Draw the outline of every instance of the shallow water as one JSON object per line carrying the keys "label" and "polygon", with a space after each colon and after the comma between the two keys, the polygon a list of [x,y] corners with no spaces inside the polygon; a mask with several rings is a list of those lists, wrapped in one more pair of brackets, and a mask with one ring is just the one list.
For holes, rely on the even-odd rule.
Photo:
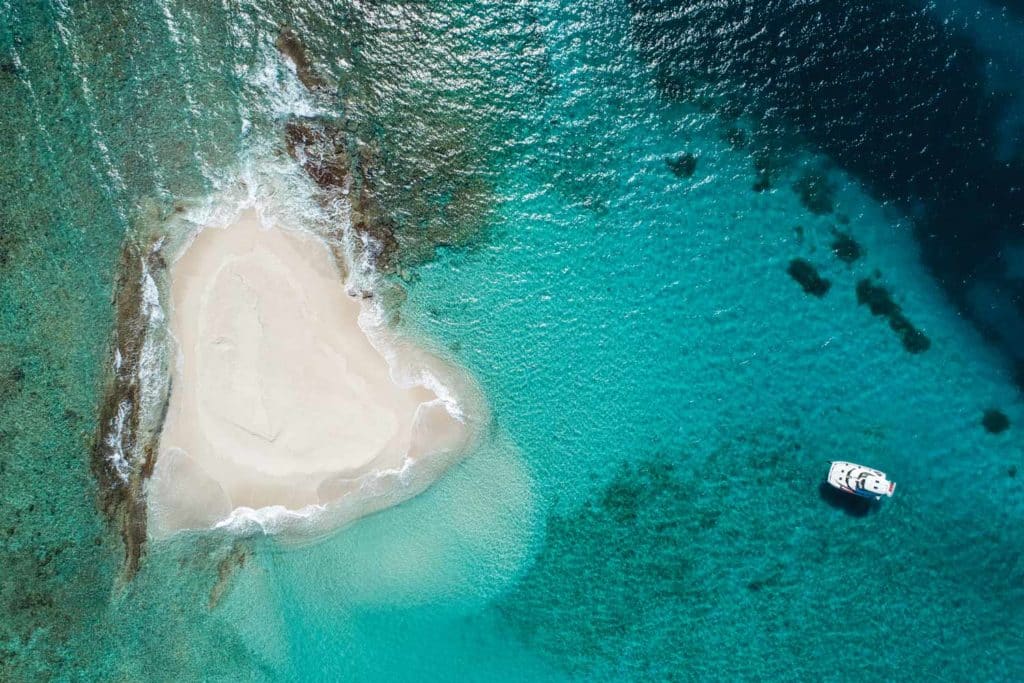
{"label": "shallow water", "polygon": [[[3,561],[0,669],[4,678],[467,680],[861,679],[1015,680],[1024,676],[1024,595],[1021,400],[1014,376],[1011,299],[980,298],[992,318],[964,305],[963,273],[1011,295],[1020,284],[1002,256],[1020,242],[1019,131],[998,112],[1014,69],[1003,39],[933,22],[946,6],[836,4],[834,12],[878,21],[868,33],[829,25],[790,48],[785,74],[771,74],[771,60],[727,61],[752,39],[749,26],[800,24],[781,4],[726,3],[737,24],[698,3],[531,2],[501,7],[448,0],[422,3],[69,4],[0,5],[0,168],[0,459]],[[346,119],[381,159],[381,192],[409,255],[398,327],[471,371],[494,418],[478,450],[412,501],[356,522],[320,542],[294,545],[272,537],[193,531],[147,545],[139,574],[124,582],[119,531],[101,515],[89,463],[114,316],[109,304],[122,240],[163,225],[176,206],[195,212],[245,196],[240,178],[284,211],[321,215],[282,146],[286,119],[317,114]],[[924,82],[944,85],[932,118],[917,119],[923,84],[896,80],[894,100],[832,99],[800,86],[811,73],[849,90],[852,72],[816,71],[806,60],[857,46],[858,39],[880,44],[849,67],[885,73],[887,59],[913,51],[921,70],[997,55],[1002,66],[992,81],[937,68]],[[818,488],[829,460],[848,458],[881,468],[897,481],[896,497],[870,509],[852,508]],[[336,94],[309,94],[273,46],[281,23],[294,26]],[[858,301],[858,283],[882,284],[929,348],[911,353],[889,320]],[[935,215],[972,216],[974,198],[920,192],[920,177],[987,187],[990,211],[959,233]],[[954,141],[923,154],[877,131],[910,132],[936,142],[948,121],[968,121]],[[804,259],[830,284],[819,297],[786,273],[793,259]],[[986,409],[1005,412],[1011,427],[995,435],[981,426]],[[911,47],[892,47],[907,24],[923,28]],[[1021,31],[1020,17],[1006,15],[1007,33]],[[965,149],[973,160],[953,166],[948,160]],[[670,31],[652,15],[681,22]]]}

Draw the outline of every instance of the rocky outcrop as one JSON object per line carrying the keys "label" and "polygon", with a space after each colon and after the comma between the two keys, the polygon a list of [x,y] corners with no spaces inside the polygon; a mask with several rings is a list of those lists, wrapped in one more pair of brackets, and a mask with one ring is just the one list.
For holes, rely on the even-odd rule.
{"label": "rocky outcrop", "polygon": [[827,279],[821,276],[816,268],[809,262],[800,258],[796,258],[791,260],[787,269],[787,273],[801,286],[805,293],[821,298],[828,292],[831,286],[831,282]]}
{"label": "rocky outcrop", "polygon": [[834,201],[835,187],[824,174],[814,171],[806,171],[794,182],[793,189],[798,195],[803,206],[812,214],[821,215],[832,213],[834,209]]}
{"label": "rocky outcrop", "polygon": [[890,327],[900,339],[907,352],[914,354],[922,353],[930,348],[930,340],[923,332],[915,327],[902,311],[901,307],[894,301],[889,291],[884,286],[873,283],[870,279],[865,278],[858,282],[856,290],[858,303],[868,306],[872,314],[888,319]]}
{"label": "rocky outcrop", "polygon": [[361,240],[367,256],[376,267],[386,272],[394,271],[399,244],[396,234],[396,223],[387,216],[379,202],[374,188],[373,155],[369,149],[339,124],[322,118],[307,118],[288,121],[285,130],[286,147],[290,156],[298,162],[324,193],[323,198],[328,204],[343,198],[350,204],[351,228]]}
{"label": "rocky outcrop", "polygon": [[[112,373],[108,380],[99,416],[99,429],[92,448],[91,467],[99,486],[99,503],[104,514],[120,530],[125,552],[123,568],[124,580],[130,580],[137,572],[146,541],[146,508],[143,488],[155,465],[158,429],[145,429],[143,425],[140,371],[149,322],[152,311],[145,300],[144,290],[146,279],[167,268],[157,245],[142,249],[129,239],[123,247],[114,302],[116,314],[115,332],[111,353]],[[167,394],[161,400],[165,411]]]}
{"label": "rocky outcrop", "polygon": [[[301,82],[320,103],[323,110],[345,112],[336,116],[293,117],[284,124],[284,141],[287,152],[321,189],[323,204],[348,206],[351,229],[359,241],[356,245],[374,268],[385,273],[404,273],[404,267],[430,258],[437,247],[465,244],[481,230],[492,208],[489,172],[483,158],[488,153],[472,123],[461,123],[457,103],[401,113],[379,112],[358,105],[358,83],[351,85],[352,94],[329,88],[327,78],[317,73],[298,33],[285,26],[276,41],[279,52],[294,65]],[[424,133],[409,136],[407,126],[416,124]]]}
{"label": "rocky outcrop", "polygon": [[295,67],[297,75],[300,81],[308,90],[322,90],[326,91],[329,87],[329,82],[316,71],[296,31],[291,26],[283,26],[274,44],[280,53],[292,62]]}
{"label": "rocky outcrop", "polygon": [[864,252],[859,244],[850,234],[839,231],[835,231],[831,247],[833,254],[841,261],[849,265],[860,259]]}
{"label": "rocky outcrop", "polygon": [[698,159],[696,155],[689,153],[683,153],[673,157],[667,158],[666,163],[669,168],[676,177],[683,178],[689,178],[693,176],[697,167]]}
{"label": "rocky outcrop", "polygon": [[986,409],[983,415],[982,425],[987,432],[991,434],[999,434],[1010,428],[1010,420],[1001,410],[995,409]]}

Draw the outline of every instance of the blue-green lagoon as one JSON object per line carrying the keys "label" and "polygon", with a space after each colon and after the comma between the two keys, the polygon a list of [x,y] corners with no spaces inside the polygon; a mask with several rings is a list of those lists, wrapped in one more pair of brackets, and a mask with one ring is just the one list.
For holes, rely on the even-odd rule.
{"label": "blue-green lagoon", "polygon": [[[0,678],[7,680],[1018,680],[1024,677],[1024,530],[1020,318],[1024,154],[1015,110],[1020,62],[1003,36],[985,40],[986,1],[960,9],[900,2],[462,2],[59,2],[0,5],[0,337]],[[196,226],[224,223],[245,206],[315,233],[349,235],[350,271],[398,337],[414,341],[470,376],[487,412],[472,450],[399,504],[300,536],[249,523],[152,536],[144,496],[172,354],[147,355],[145,342],[166,331],[159,309],[147,304],[144,270],[167,301],[154,246],[181,243]],[[882,469],[898,483],[893,498],[861,507],[821,486],[830,460],[850,460]],[[1009,6],[999,16],[1012,36],[1024,17]]]}

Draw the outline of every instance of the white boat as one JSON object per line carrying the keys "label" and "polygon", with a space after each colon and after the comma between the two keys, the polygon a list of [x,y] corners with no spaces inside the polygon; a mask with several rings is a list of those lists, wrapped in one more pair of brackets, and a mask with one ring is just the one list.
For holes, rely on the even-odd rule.
{"label": "white boat", "polygon": [[891,497],[894,491],[895,483],[888,480],[884,472],[853,463],[842,461],[833,461],[828,472],[827,483],[837,489],[858,496],[875,500],[880,500],[883,496]]}

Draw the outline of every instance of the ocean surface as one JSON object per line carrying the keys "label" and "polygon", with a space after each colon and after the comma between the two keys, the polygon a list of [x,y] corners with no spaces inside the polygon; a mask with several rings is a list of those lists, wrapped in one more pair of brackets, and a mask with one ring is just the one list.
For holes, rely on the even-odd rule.
{"label": "ocean surface", "polygon": [[[0,680],[644,681],[649,680],[1024,681],[1024,180],[1024,12],[1018,2],[557,0],[492,3],[470,0],[0,2]],[[214,215],[245,203],[322,220],[309,177],[287,154],[288,123],[333,120],[372,151],[372,176],[400,247],[386,278],[406,293],[393,312],[396,327],[475,375],[492,418],[478,448],[419,496],[311,542],[289,543],[272,534],[219,530],[187,532],[146,544],[137,573],[128,577],[120,525],[103,511],[104,483],[94,458],[115,322],[113,299],[124,241],[161,229],[177,214]],[[898,484],[893,498],[875,506],[855,506],[820,487],[830,459],[854,460],[885,470]],[[305,69],[279,50],[282,27],[290,27],[310,57]]]}

